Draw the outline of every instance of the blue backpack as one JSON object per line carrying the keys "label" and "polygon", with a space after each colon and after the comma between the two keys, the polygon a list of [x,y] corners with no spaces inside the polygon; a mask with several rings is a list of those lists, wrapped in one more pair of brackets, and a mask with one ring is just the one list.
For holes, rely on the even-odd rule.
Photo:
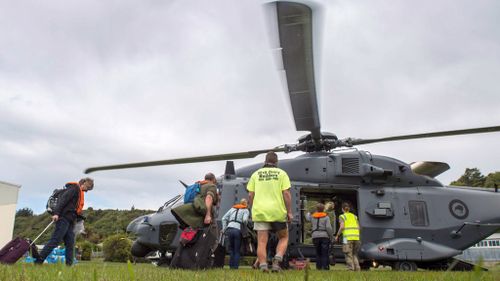
{"label": "blue backpack", "polygon": [[200,193],[200,183],[198,182],[195,183],[187,187],[184,196],[184,204],[191,203],[193,203],[195,196]]}

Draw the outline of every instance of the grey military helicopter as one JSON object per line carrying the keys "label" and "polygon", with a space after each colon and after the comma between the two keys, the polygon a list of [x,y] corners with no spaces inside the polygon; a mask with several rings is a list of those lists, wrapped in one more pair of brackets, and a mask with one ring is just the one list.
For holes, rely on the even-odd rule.
{"label": "grey military helicopter", "polygon": [[[292,159],[281,160],[278,165],[290,175],[294,218],[289,227],[290,233],[288,259],[296,257],[308,257],[314,259],[315,253],[312,245],[305,243],[304,214],[306,199],[319,201],[335,198],[338,202],[347,201],[351,202],[360,220],[362,245],[360,256],[364,268],[379,264],[392,266],[395,270],[438,269],[446,268],[452,263],[457,264],[453,257],[500,229],[500,194],[471,187],[457,188],[444,186],[435,177],[449,169],[449,165],[441,162],[417,162],[408,164],[396,159],[359,150],[355,146],[381,142],[495,132],[500,131],[500,126],[396,136],[372,139],[346,138],[340,139],[334,134],[321,131],[316,94],[313,66],[312,29],[312,10],[306,5],[289,2],[278,2],[273,4],[276,10],[277,25],[287,83],[296,130],[311,132],[299,138],[297,143],[260,150],[194,157],[104,166],[88,168],[85,173],[107,170],[251,158],[268,151],[283,152],[303,151],[302,155]],[[136,218],[127,226],[127,231],[135,235],[136,239],[131,250],[134,256],[143,257],[154,252],[159,253],[159,263],[167,265],[178,244],[180,232],[177,222],[170,209],[184,203],[180,194],[165,202],[155,213]],[[233,161],[227,161],[225,172],[218,180],[221,202],[217,207],[218,213],[217,222],[234,203],[247,196],[246,185],[252,173],[261,167],[261,163],[235,169]],[[339,262],[344,260],[340,245],[335,245],[333,252]],[[460,262],[465,268],[467,263]],[[338,205],[336,211],[340,212]]]}

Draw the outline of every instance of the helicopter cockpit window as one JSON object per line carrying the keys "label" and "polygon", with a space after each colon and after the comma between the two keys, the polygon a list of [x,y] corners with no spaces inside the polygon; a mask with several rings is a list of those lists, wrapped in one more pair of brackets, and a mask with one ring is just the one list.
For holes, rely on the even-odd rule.
{"label": "helicopter cockpit window", "polygon": [[409,206],[409,210],[411,223],[414,226],[428,226],[428,217],[426,203],[423,201],[410,201],[408,202]]}

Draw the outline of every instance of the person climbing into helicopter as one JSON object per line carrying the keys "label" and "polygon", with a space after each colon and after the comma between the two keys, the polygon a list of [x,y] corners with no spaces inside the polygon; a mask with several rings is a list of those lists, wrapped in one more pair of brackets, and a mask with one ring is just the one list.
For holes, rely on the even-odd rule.
{"label": "person climbing into helicopter", "polygon": [[195,228],[201,228],[210,225],[214,225],[214,206],[218,204],[217,181],[215,175],[212,173],[207,173],[204,178],[204,180],[198,182],[200,185],[199,194],[196,195],[192,203],[184,204],[177,207],[171,210],[172,213],[176,218],[180,224],[180,228],[184,229],[188,226]]}
{"label": "person climbing into helicopter", "polygon": [[[171,264],[172,268],[193,269],[203,269],[213,267],[213,255],[218,245],[217,236],[218,238],[218,228],[214,218],[215,207],[218,203],[217,182],[215,175],[212,173],[207,173],[203,181],[199,181],[194,186],[195,194],[193,199],[171,210],[172,213],[179,223],[179,226],[183,231],[181,235],[181,242],[172,259]],[[190,247],[185,247],[189,242],[193,243]]]}
{"label": "person climbing into helicopter", "polygon": [[240,251],[242,239],[242,234],[241,229],[247,222],[250,214],[247,208],[247,200],[243,198],[240,200],[239,204],[235,204],[232,208],[228,210],[222,219],[222,228],[229,241],[229,246],[230,256],[229,263],[230,269],[238,269],[239,265],[240,255]]}
{"label": "person climbing into helicopter", "polygon": [[273,257],[271,271],[276,272],[281,271],[281,264],[288,245],[288,227],[287,222],[291,222],[293,218],[291,207],[290,179],[285,171],[277,167],[278,157],[275,152],[271,151],[266,154],[264,166],[253,173],[247,185],[247,189],[249,193],[249,202],[251,207],[252,219],[254,223],[254,228],[257,232],[257,254],[259,267],[262,272],[269,272],[267,261],[267,247],[269,231],[276,232],[278,239],[278,243],[275,256]]}
{"label": "person climbing into helicopter", "polygon": [[321,203],[316,203],[316,211],[312,215],[308,212],[306,215],[306,220],[311,222],[312,231],[311,234],[313,243],[315,247],[316,255],[316,269],[321,270],[330,270],[330,263],[329,259],[330,255],[330,248],[331,240],[334,234],[328,214],[325,211],[325,205]]}
{"label": "person climbing into helicopter", "polygon": [[358,253],[360,249],[361,244],[360,239],[360,227],[359,222],[357,216],[350,212],[351,206],[349,202],[342,203],[342,208],[343,214],[339,216],[340,226],[336,236],[336,241],[338,241],[341,234],[343,238],[342,249],[345,255],[346,264],[349,270],[356,271],[360,271],[360,267],[358,257]]}

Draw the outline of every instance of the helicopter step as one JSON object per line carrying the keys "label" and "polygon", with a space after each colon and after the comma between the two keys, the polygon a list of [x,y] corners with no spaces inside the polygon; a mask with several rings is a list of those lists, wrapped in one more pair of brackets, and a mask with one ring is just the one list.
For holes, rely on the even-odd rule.
{"label": "helicopter step", "polygon": [[448,270],[459,271],[469,271],[474,270],[475,267],[480,267],[478,268],[482,271],[488,271],[488,269],[481,265],[470,262],[456,257],[455,257],[451,259],[451,263],[448,269]]}
{"label": "helicopter step", "polygon": [[384,265],[390,265],[394,270],[407,271],[411,271],[416,270],[417,267],[422,269],[431,270],[461,271],[471,271],[478,267],[482,271],[488,271],[487,267],[456,257],[451,258],[442,260],[427,262],[419,262],[405,261],[395,262],[391,264],[384,263]]}

